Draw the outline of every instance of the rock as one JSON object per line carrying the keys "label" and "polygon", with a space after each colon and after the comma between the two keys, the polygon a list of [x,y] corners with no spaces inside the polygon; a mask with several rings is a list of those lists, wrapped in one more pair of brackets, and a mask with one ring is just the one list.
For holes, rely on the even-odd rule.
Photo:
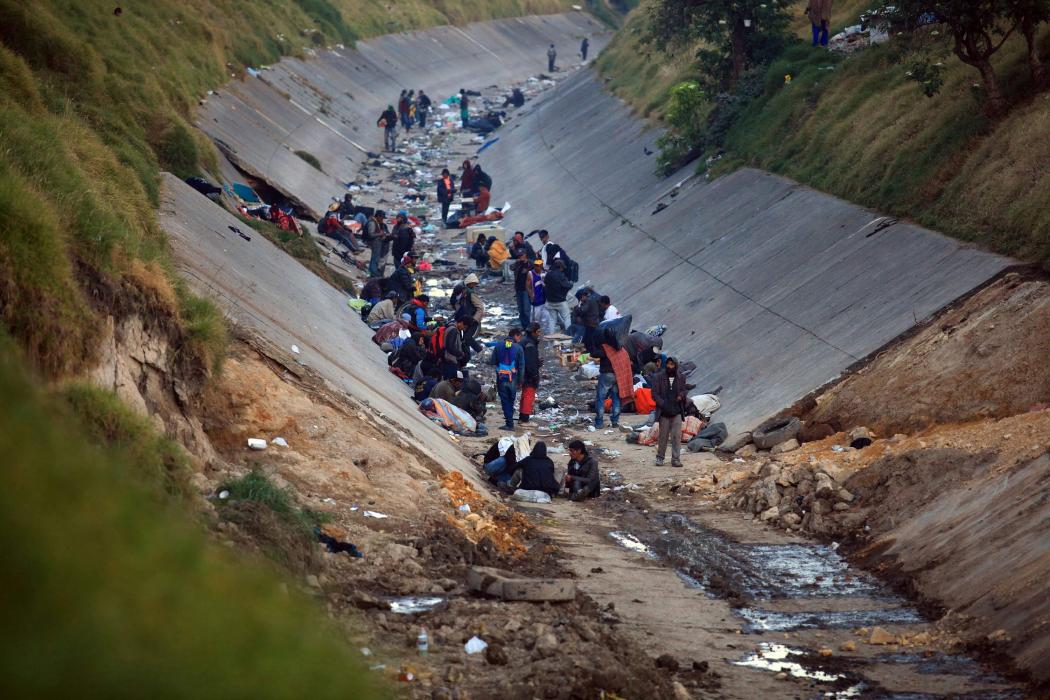
{"label": "rock", "polygon": [[838,500],[846,503],[850,503],[854,500],[854,496],[851,492],[844,488],[840,488],[836,493]]}
{"label": "rock", "polygon": [[828,501],[818,499],[813,502],[811,506],[811,512],[816,515],[823,515],[831,512],[831,506]]}
{"label": "rock", "polygon": [[781,521],[785,526],[792,527],[797,526],[801,521],[801,517],[797,514],[792,512],[788,512],[780,516]]}
{"label": "rock", "polygon": [[870,635],[868,639],[868,643],[874,645],[886,645],[896,643],[896,636],[881,627],[877,626],[872,628]]}
{"label": "rock", "polygon": [[313,588],[320,588],[321,584],[317,576],[312,574],[307,574],[305,580],[307,585]]}
{"label": "rock", "polygon": [[849,503],[839,502],[835,503],[833,507],[834,511],[840,512],[848,510],[850,507]]}
{"label": "rock", "polygon": [[747,444],[738,448],[734,453],[737,457],[747,458],[755,456],[758,452],[757,447],[753,444]]}
{"label": "rock", "polygon": [[832,649],[825,647],[821,647],[818,652],[822,657],[830,657],[834,655]]}
{"label": "rock", "polygon": [[986,637],[989,642],[996,643],[1002,643],[1009,642],[1012,638],[1005,629],[1000,628],[988,634]]}
{"label": "rock", "polygon": [[364,591],[358,590],[351,595],[351,601],[355,607],[366,610],[371,609],[379,609],[388,607],[384,603],[374,596]]}
{"label": "rock", "polygon": [[693,661],[692,666],[693,670],[697,671],[701,673],[707,673],[709,670],[709,662],[705,660],[703,661]]}
{"label": "rock", "polygon": [[818,498],[827,498],[834,497],[837,491],[835,484],[831,478],[825,474],[818,474],[814,492]]}
{"label": "rock", "polygon": [[534,650],[538,652],[543,656],[551,656],[558,652],[559,644],[557,637],[552,633],[548,632],[537,637],[534,647]]}
{"label": "rock", "polygon": [[777,519],[780,515],[779,510],[777,506],[772,506],[766,510],[761,513],[760,518],[761,521],[766,522]]}
{"label": "rock", "polygon": [[792,438],[771,448],[771,454],[776,455],[793,451],[799,448],[799,443],[797,439]]}
{"label": "rock", "polygon": [[503,666],[508,664],[509,658],[507,653],[502,645],[497,643],[492,643],[485,649],[485,657],[487,662],[492,665],[499,666]]}
{"label": "rock", "polygon": [[672,685],[674,696],[674,700],[691,700],[692,697],[686,688],[678,681],[674,681]]}
{"label": "rock", "polygon": [[396,563],[415,558],[419,555],[417,551],[414,547],[393,543],[384,546],[383,553]]}
{"label": "rock", "polygon": [[739,451],[750,444],[752,440],[752,434],[749,430],[740,433],[732,434],[720,445],[719,450],[726,452],[734,452],[739,454]]}
{"label": "rock", "polygon": [[432,700],[453,700],[453,695],[452,691],[444,687],[438,687],[433,690],[431,696]]}
{"label": "rock", "polygon": [[809,494],[813,492],[814,486],[814,482],[806,477],[799,482],[797,486],[797,490],[798,494],[804,496]]}
{"label": "rock", "polygon": [[850,430],[847,434],[847,438],[850,443],[858,440],[865,439],[869,441],[868,444],[875,439],[875,435],[866,427],[857,427]]}
{"label": "rock", "polygon": [[663,654],[656,659],[656,667],[667,670],[673,673],[677,672],[681,666],[675,657],[669,654]]}
{"label": "rock", "polygon": [[774,677],[776,680],[780,680],[783,681],[788,679],[788,674],[785,672],[781,671],[781,672],[776,673]]}
{"label": "rock", "polygon": [[481,520],[481,516],[477,513],[471,513],[465,516],[465,520],[469,522],[477,522]]}
{"label": "rock", "polygon": [[463,669],[457,666],[451,666],[447,669],[445,678],[448,682],[456,684],[463,679]]}
{"label": "rock", "polygon": [[771,476],[775,478],[780,473],[781,465],[776,462],[766,462],[761,465],[758,472],[758,476],[763,479]]}
{"label": "rock", "polygon": [[852,652],[856,651],[856,643],[851,640],[844,642],[840,645],[840,651],[847,652]]}

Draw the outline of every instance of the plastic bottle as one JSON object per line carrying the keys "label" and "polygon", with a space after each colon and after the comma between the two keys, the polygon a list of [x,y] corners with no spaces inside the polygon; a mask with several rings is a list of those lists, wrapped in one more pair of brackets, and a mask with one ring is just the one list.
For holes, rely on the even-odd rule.
{"label": "plastic bottle", "polygon": [[425,628],[421,628],[420,632],[417,637],[417,649],[420,656],[425,656],[428,654],[429,646],[429,638]]}

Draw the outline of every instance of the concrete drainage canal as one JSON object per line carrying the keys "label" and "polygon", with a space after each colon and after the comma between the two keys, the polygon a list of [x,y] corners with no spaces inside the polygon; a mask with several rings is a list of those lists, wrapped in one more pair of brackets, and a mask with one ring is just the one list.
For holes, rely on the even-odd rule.
{"label": "concrete drainage canal", "polygon": [[685,584],[705,597],[726,599],[745,633],[740,655],[728,663],[801,683],[811,691],[798,697],[923,699],[928,698],[966,698],[972,700],[994,700],[1026,697],[1022,690],[1003,677],[987,671],[971,656],[919,648],[931,634],[919,608],[863,571],[853,568],[837,551],[837,546],[794,541],[771,543],[741,543],[680,513],[651,513],[643,526],[636,521],[630,529],[608,533],[618,545],[672,567]]}

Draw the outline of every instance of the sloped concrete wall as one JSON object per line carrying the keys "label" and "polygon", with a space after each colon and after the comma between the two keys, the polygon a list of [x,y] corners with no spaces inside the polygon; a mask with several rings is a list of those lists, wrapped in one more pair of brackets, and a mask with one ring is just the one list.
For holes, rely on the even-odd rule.
{"label": "sloped concrete wall", "polygon": [[[698,365],[698,389],[724,385],[723,410],[717,415],[734,431],[748,429],[812,391],[952,301],[987,281],[1012,261],[980,252],[929,230],[885,217],[771,174],[747,168],[711,182],[693,177],[672,198],[667,192],[695,171],[692,166],[666,179],[654,175],[657,130],[645,128],[621,102],[604,92],[592,72],[581,71],[503,130],[501,141],[481,155],[486,170],[494,177],[494,198],[514,203],[507,226],[527,230],[545,227],[581,266],[581,280],[590,280],[641,327],[659,322],[669,325],[665,348]],[[653,214],[661,201],[667,208]]]}
{"label": "sloped concrete wall", "polygon": [[[261,72],[260,76],[232,82],[209,98],[198,113],[197,125],[215,140],[233,163],[301,202],[316,215],[343,189],[343,183],[353,178],[366,157],[364,150],[380,151],[383,133],[375,124],[385,106],[395,104],[401,89],[425,90],[436,105],[462,88],[471,89],[520,81],[547,69],[546,48],[555,43],[561,65],[576,64],[580,40],[588,35],[595,53],[608,41],[608,31],[587,14],[581,12],[474,23],[463,28],[447,26],[416,32],[390,35],[359,43],[354,49],[322,49],[307,60],[287,59]],[[294,154],[297,149],[309,152],[322,162],[323,174]]]}

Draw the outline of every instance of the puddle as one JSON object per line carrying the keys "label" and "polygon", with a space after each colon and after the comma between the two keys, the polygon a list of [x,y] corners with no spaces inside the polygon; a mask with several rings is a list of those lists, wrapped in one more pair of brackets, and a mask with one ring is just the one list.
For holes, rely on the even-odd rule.
{"label": "puddle", "polygon": [[807,629],[848,629],[890,624],[911,624],[923,622],[923,617],[913,608],[907,607],[862,610],[787,612],[770,611],[757,608],[738,608],[733,611],[746,621],[744,632],[777,632]]}
{"label": "puddle", "polygon": [[417,614],[431,611],[445,603],[445,598],[433,596],[432,597],[422,596],[406,596],[389,600],[390,611],[396,614]]}
{"label": "puddle", "polygon": [[821,693],[822,698],[843,698],[860,697],[865,689],[865,684],[855,681],[845,674],[822,670],[803,663],[809,656],[805,651],[773,643],[762,643],[758,651],[748,655],[738,661],[730,662],[735,665],[763,670],[773,673],[786,673],[791,677],[813,681],[819,683],[840,686]]}
{"label": "puddle", "polygon": [[615,531],[608,534],[620,545],[630,550],[650,556],[655,556],[650,548],[633,535],[629,533]]}

